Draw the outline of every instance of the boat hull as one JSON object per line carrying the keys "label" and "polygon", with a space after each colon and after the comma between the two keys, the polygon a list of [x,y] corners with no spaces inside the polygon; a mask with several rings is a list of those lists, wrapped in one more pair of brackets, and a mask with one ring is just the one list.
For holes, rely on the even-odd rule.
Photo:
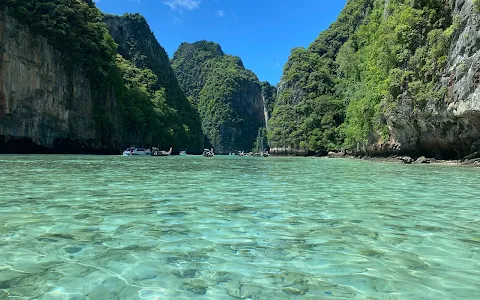
{"label": "boat hull", "polygon": [[151,155],[151,151],[150,149],[138,148],[130,148],[126,150],[125,150],[122,155],[125,156],[142,156]]}

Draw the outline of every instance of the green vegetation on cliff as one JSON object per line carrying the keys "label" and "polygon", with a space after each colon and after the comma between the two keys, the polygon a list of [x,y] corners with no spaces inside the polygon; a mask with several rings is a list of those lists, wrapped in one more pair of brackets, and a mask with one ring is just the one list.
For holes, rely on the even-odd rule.
{"label": "green vegetation on cliff", "polygon": [[376,5],[366,21],[349,41],[343,45],[337,58],[346,101],[349,105],[347,109],[346,136],[346,145],[365,144],[380,140],[388,140],[389,133],[385,117],[396,107],[396,102],[404,96],[412,99],[417,112],[421,111],[428,101],[443,101],[446,91],[438,86],[440,77],[444,69],[452,36],[457,25],[452,18],[451,6],[442,1],[437,0],[423,1],[398,1],[391,1],[387,8]]}
{"label": "green vegetation on cliff", "polygon": [[163,126],[168,126],[171,133],[162,145],[166,147],[170,145],[175,147],[186,148],[192,151],[200,151],[202,146],[202,135],[200,119],[197,111],[189,101],[180,87],[173,71],[168,56],[163,47],[159,44],[144,17],[138,14],[126,14],[122,16],[117,16],[109,15],[105,16],[105,21],[111,35],[119,46],[118,51],[124,58],[130,60],[137,68],[151,70],[155,76],[155,80],[152,84],[152,90],[161,91],[165,100],[167,113],[163,114]]}
{"label": "green vegetation on cliff", "polygon": [[480,14],[480,0],[473,0],[474,5],[476,8],[478,13],[479,12]]}
{"label": "green vegetation on cliff", "polygon": [[419,109],[429,100],[435,99],[442,102],[446,90],[438,88],[439,77],[445,66],[449,46],[456,24],[452,18],[451,1],[437,0],[349,0],[337,21],[325,31],[307,49],[299,48],[293,50],[284,70],[277,102],[269,126],[269,142],[272,147],[290,147],[315,151],[351,147],[388,139],[389,133],[385,116],[396,107],[396,102],[402,97],[412,98]]}
{"label": "green vegetation on cliff", "polygon": [[250,71],[245,69],[241,60],[237,57],[225,55],[218,44],[205,41],[201,41],[193,44],[183,43],[176,52],[172,61],[173,68],[180,84],[192,103],[197,107],[201,117],[203,130],[206,138],[206,146],[210,144],[216,148],[218,152],[226,153],[231,151],[252,149],[258,133],[259,128],[264,126],[262,94],[260,83],[255,75]]}
{"label": "green vegetation on cliff", "polygon": [[122,85],[117,85],[116,88],[117,95],[122,102],[122,113],[125,117],[125,124],[128,133],[127,140],[141,142],[150,145],[166,145],[172,142],[174,131],[171,121],[175,116],[175,110],[166,103],[166,94],[165,89],[156,90],[157,76],[149,69],[140,69],[133,65],[130,61],[126,60],[121,56],[117,54],[117,61],[116,76],[121,76]]}
{"label": "green vegetation on cliff", "polygon": [[345,119],[345,103],[342,96],[339,92],[339,81],[337,77],[337,70],[336,57],[340,48],[350,37],[362,21],[366,13],[372,6],[372,0],[360,0],[358,1],[350,1],[342,12],[337,21],[331,25],[329,29],[321,33],[317,40],[307,49],[299,48],[293,49],[285,68],[279,88],[278,99],[269,124],[269,141],[271,147],[291,147],[297,149],[307,149],[312,151],[339,148],[343,143],[344,137],[341,126]]}
{"label": "green vegetation on cliff", "polygon": [[178,86],[166,54],[156,40],[149,39],[149,44],[155,44],[151,52],[145,52],[145,34],[152,34],[143,18],[133,14],[129,19],[137,19],[134,35],[138,39],[129,39],[129,52],[120,53],[133,62],[131,62],[117,55],[117,47],[104,22],[104,16],[91,0],[6,0],[8,13],[29,27],[33,33],[46,37],[51,45],[60,52],[66,69],[80,68],[84,70],[86,77],[90,79],[92,96],[94,103],[94,116],[97,126],[98,137],[103,147],[112,148],[134,144],[141,145],[191,147],[199,152],[201,145],[200,123],[196,111],[189,103]]}
{"label": "green vegetation on cliff", "polygon": [[28,26],[35,33],[43,36],[47,38],[50,44],[61,52],[66,66],[82,66],[92,78],[99,76],[105,76],[114,63],[114,58],[116,51],[116,46],[103,23],[103,15],[95,6],[92,0],[4,0],[9,9],[9,13]]}

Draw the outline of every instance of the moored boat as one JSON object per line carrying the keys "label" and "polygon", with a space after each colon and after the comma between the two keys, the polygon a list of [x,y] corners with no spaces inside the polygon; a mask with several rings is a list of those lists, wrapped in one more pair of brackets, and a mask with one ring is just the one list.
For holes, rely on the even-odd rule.
{"label": "moored boat", "polygon": [[208,150],[210,149],[204,149],[203,154],[204,157],[213,157],[214,155],[213,147],[212,149]]}
{"label": "moored boat", "polygon": [[158,150],[160,149],[153,147],[155,148],[152,148],[151,156],[170,156],[172,152],[172,148],[171,146],[168,152],[163,150]]}
{"label": "moored boat", "polygon": [[122,155],[125,156],[131,156],[133,152],[133,151],[136,149],[131,147],[129,148],[128,148],[124,151]]}
{"label": "moored boat", "polygon": [[141,148],[129,147],[131,148],[127,148],[123,153],[123,156],[130,156],[134,155],[139,156],[149,155],[151,154],[151,150],[149,149]]}
{"label": "moored boat", "polygon": [[151,154],[151,150],[150,149],[140,148],[135,148],[133,152],[132,151],[132,155],[136,155],[140,156],[149,155]]}
{"label": "moored boat", "polygon": [[179,155],[182,156],[187,156],[187,152],[185,151],[180,151]]}

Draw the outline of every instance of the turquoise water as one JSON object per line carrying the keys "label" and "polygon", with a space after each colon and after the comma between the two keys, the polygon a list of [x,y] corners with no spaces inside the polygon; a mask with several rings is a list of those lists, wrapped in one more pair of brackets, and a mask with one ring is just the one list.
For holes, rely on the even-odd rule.
{"label": "turquoise water", "polygon": [[480,299],[480,170],[472,168],[398,164],[350,160],[291,158],[214,157],[187,157],[17,156],[0,156],[0,299],[334,299]]}

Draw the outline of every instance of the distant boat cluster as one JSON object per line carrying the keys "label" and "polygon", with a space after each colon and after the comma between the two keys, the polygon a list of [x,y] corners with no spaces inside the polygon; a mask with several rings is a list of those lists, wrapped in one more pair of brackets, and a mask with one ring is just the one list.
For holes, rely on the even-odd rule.
{"label": "distant boat cluster", "polygon": [[235,156],[242,156],[240,157],[247,156],[265,157],[269,157],[270,155],[268,151],[255,152],[250,152],[246,153],[243,151],[239,151],[236,153],[231,153],[228,155]]}
{"label": "distant boat cluster", "polygon": [[[151,149],[145,148],[141,148],[131,147],[124,150],[122,156],[168,156],[172,155],[172,147],[170,147],[169,151],[160,150],[159,148],[154,147]],[[246,156],[269,157],[270,155],[268,151],[264,151],[253,153],[255,152],[250,152],[246,153],[243,151],[238,151],[236,152],[229,153],[229,156],[238,156],[242,157]],[[204,149],[203,154],[201,154],[205,157],[215,157],[214,149],[212,148],[210,149]],[[187,152],[183,150],[178,154],[181,156],[188,156]]]}
{"label": "distant boat cluster", "polygon": [[172,154],[172,146],[169,151],[164,151],[154,147],[151,149],[140,148],[130,147],[131,148],[127,148],[123,153],[123,156],[168,156]]}

